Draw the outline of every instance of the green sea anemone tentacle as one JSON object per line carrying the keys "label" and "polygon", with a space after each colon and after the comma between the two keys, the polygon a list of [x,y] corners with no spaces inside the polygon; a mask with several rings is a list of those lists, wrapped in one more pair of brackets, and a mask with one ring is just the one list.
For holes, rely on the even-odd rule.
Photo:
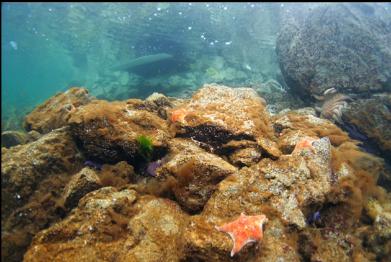
{"label": "green sea anemone tentacle", "polygon": [[152,156],[153,148],[153,143],[152,138],[149,137],[144,135],[139,135],[136,139],[136,140],[138,144],[138,151],[143,158],[148,161],[150,161]]}

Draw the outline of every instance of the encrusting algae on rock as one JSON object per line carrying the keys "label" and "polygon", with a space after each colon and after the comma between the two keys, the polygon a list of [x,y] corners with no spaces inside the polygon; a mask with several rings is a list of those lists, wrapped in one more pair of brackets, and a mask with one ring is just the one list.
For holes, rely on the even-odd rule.
{"label": "encrusting algae on rock", "polygon": [[[2,260],[10,261],[190,261],[386,261],[391,251],[391,217],[390,194],[377,184],[377,177],[384,175],[384,160],[359,150],[358,143],[330,121],[316,117],[310,110],[290,111],[270,116],[263,101],[253,90],[246,88],[232,88],[215,84],[203,86],[190,100],[169,99],[160,94],[158,104],[152,98],[110,102],[94,99],[77,105],[65,115],[51,115],[44,124],[28,128],[50,132],[34,142],[2,149],[2,191],[6,193],[2,201],[2,243]],[[151,143],[146,143],[147,153],[140,151],[139,136],[149,137]],[[46,112],[45,106],[41,106],[38,112]]]}

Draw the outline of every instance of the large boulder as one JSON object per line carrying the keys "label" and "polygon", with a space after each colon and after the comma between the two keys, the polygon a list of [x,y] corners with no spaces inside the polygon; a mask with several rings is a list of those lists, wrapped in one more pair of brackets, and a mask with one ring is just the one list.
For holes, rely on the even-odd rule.
{"label": "large boulder", "polygon": [[328,89],[333,88],[342,93],[362,93],[375,92],[383,90],[391,90],[391,40],[391,15],[384,5],[362,4],[329,4],[317,6],[302,16],[294,16],[297,12],[292,12],[292,16],[281,26],[276,48],[282,72],[288,85],[304,97],[315,96],[323,96]]}
{"label": "large boulder", "polygon": [[385,156],[386,159],[391,159],[391,94],[380,95],[372,96],[371,98],[358,100],[351,103],[343,110],[342,118],[345,126],[351,126],[352,133],[356,127],[356,131],[363,135],[363,140],[369,140],[365,142],[371,142],[375,144]]}
{"label": "large boulder", "polygon": [[278,138],[278,143],[280,150],[287,154],[290,154],[299,140],[305,137],[328,137],[333,146],[339,146],[345,142],[350,141],[349,135],[334,124],[331,121],[317,117],[309,112],[288,111],[277,115],[272,118],[273,126]]}
{"label": "large boulder", "polygon": [[120,161],[122,162],[119,162],[114,165],[106,165],[106,164],[101,167],[101,170],[97,171],[97,175],[99,176],[99,180],[102,184],[104,186],[112,186],[118,188],[122,187],[123,185],[136,182],[137,178],[135,175],[134,168],[125,161]]}
{"label": "large boulder", "polygon": [[[382,140],[381,137],[388,137],[389,114],[387,104],[384,100],[380,102],[375,99],[369,99],[365,100],[359,100],[368,102],[368,108],[357,106],[361,104],[359,101],[353,102],[343,113],[352,118],[343,118],[344,122],[343,126],[349,131],[347,132],[343,131],[330,121],[303,112],[303,114],[296,111],[290,111],[276,115],[272,119],[273,125],[279,139],[278,144],[281,151],[287,154],[292,152],[297,142],[306,137],[328,137],[333,146],[339,147],[345,144],[353,143],[359,146],[361,151],[376,153],[379,149],[372,143],[383,143],[383,146],[387,146],[388,140]],[[362,152],[357,153],[358,148],[351,152],[347,146],[347,157],[358,157],[361,163],[375,162],[373,171],[369,173],[378,179],[378,184],[388,189],[391,189],[391,176],[387,151],[382,151],[385,155],[384,159],[376,157],[370,154],[366,154]],[[378,116],[383,116],[384,118]]]}
{"label": "large boulder", "polygon": [[237,141],[233,140],[224,145],[224,149],[228,151],[229,157],[229,161],[234,165],[239,167],[248,166],[255,164],[261,160],[262,156],[262,151],[260,147],[257,143],[253,141],[245,140]]}
{"label": "large boulder", "polygon": [[237,171],[236,168],[221,158],[198,147],[194,142],[181,139],[173,139],[170,143],[170,153],[167,157],[167,161],[158,171],[158,175],[166,178],[173,177],[176,182],[173,191],[177,201],[182,205],[184,209],[193,212],[200,211],[208,200],[217,187],[218,183],[231,174]]}
{"label": "large boulder", "polygon": [[300,15],[294,12],[284,20],[278,37],[276,50],[279,58],[281,70],[288,85],[306,101],[316,101],[321,117],[328,119],[336,123],[349,133],[352,138],[365,142],[363,146],[368,152],[382,155],[386,158],[390,158],[390,119],[391,63],[391,15],[386,5],[365,3],[355,4],[337,4],[317,5],[312,9],[308,9]]}
{"label": "large boulder", "polygon": [[[242,203],[248,203],[245,207],[244,211],[253,213],[260,211],[261,203],[270,205],[281,213],[281,217],[289,224],[302,228],[306,226],[305,217],[301,210],[313,203],[321,203],[325,201],[325,196],[331,191],[331,147],[328,138],[319,139],[315,144],[313,151],[309,150],[300,155],[286,155],[282,156],[276,161],[269,159],[265,159],[250,168],[244,168],[238,173],[225,180],[219,184],[218,191],[213,196],[204,209],[202,213],[211,216],[223,217],[224,214],[235,213],[242,208]],[[221,203],[225,203],[231,201],[231,205],[226,205],[216,208]],[[259,201],[254,201],[256,197]]]}
{"label": "large boulder", "polygon": [[20,131],[5,131],[1,133],[1,141],[2,147],[6,147],[7,148],[17,145],[24,144],[28,142],[28,134]]}
{"label": "large boulder", "polygon": [[24,126],[27,131],[35,130],[41,133],[47,133],[53,130],[67,125],[67,122],[72,112],[74,112],[79,106],[84,105],[90,102],[91,98],[88,92],[85,88],[77,88],[75,87],[70,89],[63,93],[60,93],[52,97],[36,108],[30,113],[26,116]]}
{"label": "large boulder", "polygon": [[88,167],[84,167],[81,171],[74,175],[72,177],[67,185],[64,190],[64,207],[70,209],[74,208],[78,203],[78,202],[84,195],[101,187],[101,183],[99,177],[94,171],[94,170]]}
{"label": "large boulder", "polygon": [[42,181],[51,176],[61,173],[71,173],[77,170],[81,166],[82,157],[78,150],[76,145],[71,136],[68,128],[62,128],[56,130],[29,144],[16,146],[9,149],[2,148],[2,166],[1,170],[2,180],[2,218],[8,215],[17,208],[27,203],[28,200]]}
{"label": "large boulder", "polygon": [[82,165],[82,157],[77,148],[67,128],[61,128],[53,131],[34,142],[24,145],[15,146],[9,149],[2,148],[2,165],[1,169],[2,183],[2,244],[2,260],[11,261],[20,261],[33,236],[39,231],[47,227],[52,223],[61,219],[64,213],[60,203],[61,194],[71,175],[77,171]]}
{"label": "large boulder", "polygon": [[140,100],[132,99],[134,100],[110,102],[102,100],[96,100],[86,105],[79,108],[74,112],[69,120],[72,132],[81,145],[87,157],[107,163],[113,163],[124,160],[134,162],[137,157],[140,157],[138,150],[139,145],[136,139],[141,135],[146,136],[152,139],[152,144],[156,151],[167,147],[167,140],[170,136],[166,121],[155,114],[144,109],[144,103]]}
{"label": "large boulder", "polygon": [[41,134],[37,131],[33,130],[27,133],[21,131],[11,130],[9,131],[5,131],[1,133],[1,146],[4,147],[9,148],[14,146],[28,143],[36,140],[40,138]]}
{"label": "large boulder", "polygon": [[[269,221],[264,227],[264,233],[262,242],[248,244],[243,247],[241,251],[232,258],[229,255],[233,245],[233,241],[229,236],[216,230],[215,226],[219,226],[223,224],[237,218],[240,214],[233,214],[231,218],[225,218],[216,223],[207,216],[199,215],[191,217],[191,221],[188,225],[184,234],[185,250],[185,260],[193,261],[210,261],[214,262],[231,261],[254,261],[258,262],[265,261],[290,261],[297,262],[301,261],[301,257],[294,244],[294,234],[287,232],[284,223],[276,217],[272,217],[268,215]],[[225,204],[230,205],[231,201]],[[254,215],[259,214],[254,212]]]}
{"label": "large boulder", "polygon": [[248,140],[257,141],[262,148],[269,154],[278,157],[280,153],[275,145],[273,131],[267,110],[265,101],[251,88],[232,88],[214,84],[205,85],[194,94],[189,102],[172,110],[170,116],[170,120],[174,123],[176,135],[182,137],[190,137],[205,144],[209,151],[218,153],[224,144],[232,140],[240,140],[244,139]]}
{"label": "large boulder", "polygon": [[[256,261],[301,261],[303,257],[311,257],[315,258],[326,257],[341,257],[348,258],[352,252],[361,257],[372,257],[359,246],[341,245],[337,243],[360,243],[362,236],[353,235],[359,227],[358,223],[364,203],[363,198],[375,186],[371,176],[377,173],[378,169],[376,160],[354,148],[348,142],[343,146],[336,148],[332,147],[326,137],[314,141],[313,148],[302,149],[303,151],[281,156],[276,162],[271,159],[264,159],[249,168],[244,168],[222,181],[200,214],[192,217],[185,235],[186,255],[203,261],[228,261],[230,251],[232,247],[232,241],[229,236],[218,232],[215,227],[234,220],[243,212],[250,215],[266,214],[270,221],[264,226],[264,237],[262,241],[255,244],[247,244],[236,256],[237,261],[248,261],[251,257]],[[329,231],[318,230],[311,220],[318,213],[318,218]],[[310,240],[306,242],[305,235],[300,236],[301,232],[309,232]],[[386,243],[381,245],[382,251],[388,247]],[[377,187],[377,195],[382,191]]]}
{"label": "large boulder", "polygon": [[[207,85],[188,100],[174,100],[155,94],[146,101],[132,99],[120,102],[93,101],[74,110],[67,121],[67,127],[55,130],[28,144],[2,149],[2,260],[11,261],[46,261],[303,261],[348,261],[351,257],[358,261],[385,260],[390,249],[390,194],[376,184],[384,169],[384,160],[360,150],[358,143],[329,120],[317,117],[313,109],[286,111],[270,117],[261,98],[252,89]],[[237,219],[242,213],[249,215],[264,215],[268,218],[263,228],[263,240],[246,243],[240,251],[230,258],[233,242],[229,235],[216,228]],[[141,134],[152,139],[154,155],[147,160],[140,151],[138,138]],[[236,229],[247,231],[248,227],[241,226]],[[379,112],[386,112],[384,107],[378,106]],[[385,129],[386,121],[379,124]],[[79,150],[85,151],[86,160]]]}
{"label": "large boulder", "polygon": [[291,241],[295,235],[284,231],[285,224],[303,229],[306,225],[304,209],[312,203],[325,201],[326,194],[331,191],[330,169],[331,151],[329,142],[325,140],[320,140],[313,153],[309,152],[300,156],[281,156],[279,160],[264,159],[256,165],[249,168],[244,168],[222,181],[204,208],[201,214],[193,217],[185,236],[187,254],[200,260],[217,261],[227,261],[229,257],[229,252],[232,247],[232,241],[229,237],[218,232],[214,226],[218,226],[237,218],[241,212],[251,215],[256,215],[262,213],[267,215],[269,222],[265,227],[264,239],[259,243],[251,245],[246,245],[238,255],[238,261],[247,261],[251,257],[258,257],[272,261],[279,260],[300,261],[300,256]]}
{"label": "large boulder", "polygon": [[179,261],[183,254],[183,246],[181,238],[188,221],[187,215],[173,202],[169,200],[156,198],[151,196],[139,196],[134,190],[126,189],[119,191],[111,187],[105,187],[88,194],[80,200],[78,207],[64,220],[37,234],[30,248],[24,256],[24,261],[151,261]]}

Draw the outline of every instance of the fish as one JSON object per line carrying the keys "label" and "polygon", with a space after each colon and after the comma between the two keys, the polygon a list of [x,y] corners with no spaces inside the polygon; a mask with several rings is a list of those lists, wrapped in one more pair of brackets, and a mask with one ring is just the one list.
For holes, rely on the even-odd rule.
{"label": "fish", "polygon": [[246,64],[244,66],[247,70],[252,71],[252,69],[250,65]]}
{"label": "fish", "polygon": [[151,64],[164,60],[170,59],[174,57],[170,54],[164,53],[158,53],[160,54],[149,55],[140,57],[133,59],[128,62],[122,63],[111,68],[111,70],[116,71],[128,71],[144,65]]}
{"label": "fish", "polygon": [[13,41],[10,41],[9,43],[11,47],[15,50],[18,50],[18,46],[17,42]]}

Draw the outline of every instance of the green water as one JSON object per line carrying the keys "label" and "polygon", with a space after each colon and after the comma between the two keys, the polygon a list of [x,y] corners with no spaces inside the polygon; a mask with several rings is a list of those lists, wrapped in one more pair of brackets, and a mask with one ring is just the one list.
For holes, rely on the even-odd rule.
{"label": "green water", "polygon": [[[91,3],[2,3],[2,122],[8,119],[18,119],[51,96],[71,86],[85,86],[94,96],[110,100],[137,97],[143,98],[156,91],[173,96],[188,96],[203,84],[209,82],[225,84],[232,86],[255,85],[262,82],[280,77],[275,51],[275,41],[279,26],[279,17],[284,4],[272,3]],[[112,70],[120,65],[151,55],[158,55],[162,53],[169,54],[174,58],[152,63],[129,70]]]}

